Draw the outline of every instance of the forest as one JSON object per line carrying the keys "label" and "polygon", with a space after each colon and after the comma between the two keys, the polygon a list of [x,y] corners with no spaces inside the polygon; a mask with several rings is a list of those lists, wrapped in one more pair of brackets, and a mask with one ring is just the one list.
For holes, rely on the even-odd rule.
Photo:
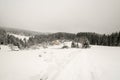
{"label": "forest", "polygon": [[80,38],[85,37],[86,37],[91,45],[96,45],[111,46],[120,46],[120,32],[116,32],[108,35],[109,34],[105,35],[107,34],[100,34],[88,32],[80,32],[76,34],[69,33],[57,32],[59,33],[55,33],[47,35],[37,35],[33,37],[30,37],[28,41],[28,44],[36,44],[44,42],[49,42],[55,40],[60,40],[75,41],[79,41]]}
{"label": "forest", "polygon": [[111,34],[100,34],[89,32],[80,32],[76,34],[70,33],[60,32],[48,34],[40,34],[32,36],[27,40],[26,39],[22,40],[12,35],[7,34],[7,31],[3,30],[5,29],[0,29],[0,45],[7,45],[11,44],[15,46],[18,46],[19,49],[22,49],[27,48],[34,45],[39,44],[46,43],[50,43],[50,42],[55,40],[66,41],[72,41],[79,42],[81,37],[82,39],[83,37],[87,38],[91,46],[92,45],[96,45],[111,46],[120,46],[120,32],[115,32]]}

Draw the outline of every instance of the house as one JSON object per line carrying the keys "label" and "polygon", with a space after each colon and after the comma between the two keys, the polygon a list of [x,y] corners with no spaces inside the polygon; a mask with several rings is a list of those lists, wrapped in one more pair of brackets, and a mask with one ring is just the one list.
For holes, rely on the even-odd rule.
{"label": "house", "polygon": [[51,42],[51,45],[60,45],[60,41],[59,40],[55,40]]}

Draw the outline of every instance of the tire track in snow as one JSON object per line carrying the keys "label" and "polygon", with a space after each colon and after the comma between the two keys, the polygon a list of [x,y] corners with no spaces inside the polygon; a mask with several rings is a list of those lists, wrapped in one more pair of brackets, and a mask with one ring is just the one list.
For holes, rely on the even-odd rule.
{"label": "tire track in snow", "polygon": [[[58,60],[56,58],[55,56],[51,56],[54,57],[54,59],[57,60],[55,61],[56,62],[55,65],[53,64],[51,66],[49,66],[48,70],[46,70],[47,72],[43,74],[43,76],[41,77],[42,80],[56,80],[56,77],[60,74],[61,71],[71,62],[71,60],[72,60],[79,54],[78,52],[81,52],[81,49],[78,49],[77,50],[76,49],[71,52],[67,50],[67,51],[64,52],[64,54],[66,54],[66,56],[64,56],[63,60],[62,60],[62,63],[60,62],[60,64],[59,64],[59,59]],[[49,77],[47,79],[43,79],[44,77]],[[53,53],[56,53],[53,51]],[[59,66],[59,67],[56,67],[56,66]],[[55,68],[53,69],[53,67]],[[66,58],[68,58],[66,59]],[[64,60],[64,62],[63,61]],[[63,52],[62,52],[63,53]],[[61,59],[61,58],[60,58]],[[61,60],[60,60],[61,61]]]}
{"label": "tire track in snow", "polygon": [[[77,56],[76,54],[76,58],[75,56],[71,61],[70,63],[69,61],[69,65],[68,63],[65,68],[56,76],[57,77],[52,80],[96,80],[95,77],[94,73],[95,74],[96,74],[95,71],[93,73],[94,68],[93,70],[93,64],[90,59],[91,55],[90,57],[89,53],[86,53],[83,52],[79,53]],[[47,80],[51,80],[53,79],[49,79]]]}

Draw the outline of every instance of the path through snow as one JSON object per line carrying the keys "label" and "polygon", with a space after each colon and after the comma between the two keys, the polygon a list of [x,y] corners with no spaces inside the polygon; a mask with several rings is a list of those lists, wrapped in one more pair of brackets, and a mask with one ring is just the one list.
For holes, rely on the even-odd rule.
{"label": "path through snow", "polygon": [[[57,75],[56,75],[54,79],[47,79],[50,80],[119,80],[120,78],[119,76],[120,72],[120,65],[119,63],[120,61],[118,56],[120,56],[120,54],[117,53],[115,53],[120,51],[119,48],[116,48],[116,51],[110,50],[111,49],[115,49],[113,48],[106,48],[106,51],[104,48],[100,50],[97,51],[98,48],[96,46],[96,48],[92,50],[90,49],[86,49],[84,50],[83,48],[82,52],[76,52],[79,54],[71,60],[67,66],[66,64],[66,67]],[[103,51],[104,49],[104,53]]]}
{"label": "path through snow", "polygon": [[5,46],[1,46],[2,48],[0,51],[0,80],[120,80],[120,47],[111,47],[97,46],[93,46],[89,49],[68,49],[52,48],[45,49],[31,50],[15,51],[5,50],[8,48]]}
{"label": "path through snow", "polygon": [[94,74],[95,73],[91,71],[92,66],[91,68],[92,65],[89,59],[90,55],[86,53],[80,52],[81,53],[77,53],[79,54],[72,60],[71,61],[61,72],[57,77],[57,78],[53,80],[80,80],[78,79],[83,80],[94,80],[95,79]]}

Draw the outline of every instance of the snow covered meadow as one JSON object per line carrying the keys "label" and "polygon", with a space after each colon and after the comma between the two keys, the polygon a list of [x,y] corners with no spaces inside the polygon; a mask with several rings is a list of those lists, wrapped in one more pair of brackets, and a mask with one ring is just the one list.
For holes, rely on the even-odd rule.
{"label": "snow covered meadow", "polygon": [[92,47],[87,49],[75,48],[61,49],[62,45],[63,44],[56,46],[48,46],[48,48],[44,49],[42,48],[34,50],[30,49],[31,50],[12,51],[6,46],[1,46],[0,55],[0,80],[120,80],[120,47],[116,47],[98,46],[90,46]]}

